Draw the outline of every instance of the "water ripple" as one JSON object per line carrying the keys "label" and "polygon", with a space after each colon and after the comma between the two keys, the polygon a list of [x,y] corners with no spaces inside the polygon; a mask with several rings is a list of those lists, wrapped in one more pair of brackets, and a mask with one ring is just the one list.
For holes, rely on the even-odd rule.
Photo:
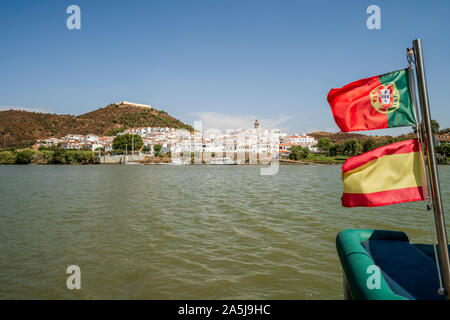
{"label": "water ripple", "polygon": [[[428,217],[421,202],[376,208],[345,209],[340,206],[341,187],[339,166],[282,166],[276,176],[259,176],[259,166],[0,166],[0,253],[0,298],[79,299],[342,299],[342,275],[334,244],[336,234],[344,228],[370,228],[404,230],[414,242],[429,242],[431,238]],[[82,270],[82,291],[67,290],[65,286],[67,265],[78,264]],[[450,204],[450,167],[439,167],[445,208]]]}

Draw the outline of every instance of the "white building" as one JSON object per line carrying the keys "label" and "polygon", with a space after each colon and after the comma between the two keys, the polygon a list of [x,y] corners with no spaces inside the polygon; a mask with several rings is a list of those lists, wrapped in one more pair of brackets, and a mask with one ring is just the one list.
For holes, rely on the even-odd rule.
{"label": "white building", "polygon": [[[193,134],[187,130],[164,127],[141,127],[129,128],[118,134],[136,134],[141,136],[144,145],[151,148],[150,154],[154,154],[154,145],[159,144],[162,148],[161,153],[183,153],[185,152],[225,154],[236,153],[261,154],[270,154],[276,157],[280,156],[285,158],[290,153],[289,148],[295,145],[299,145],[303,147],[307,147],[313,150],[317,142],[314,138],[305,134],[300,134],[288,135],[277,130],[262,129],[256,120],[253,128],[242,130],[236,130],[224,133],[218,130],[207,130],[203,132],[196,132]],[[85,136],[77,134],[70,134],[60,139],[51,137],[51,138],[41,140],[37,143],[45,145],[58,145],[59,142],[62,148],[71,149],[88,149],[94,151],[99,148],[103,148],[107,152],[112,151],[113,136],[106,137],[90,134]]]}

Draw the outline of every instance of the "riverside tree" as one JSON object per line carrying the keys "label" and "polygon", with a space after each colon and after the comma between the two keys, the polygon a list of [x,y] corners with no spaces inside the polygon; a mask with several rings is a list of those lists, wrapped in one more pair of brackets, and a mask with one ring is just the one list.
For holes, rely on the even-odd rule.
{"label": "riverside tree", "polygon": [[334,145],[333,144],[330,138],[329,138],[324,137],[319,139],[317,145],[316,145],[319,150],[325,153],[329,153],[330,148]]}
{"label": "riverside tree", "polygon": [[[435,134],[439,132],[440,126],[440,125],[436,120],[432,119],[431,121],[431,125],[433,134]],[[413,127],[413,132],[416,133],[417,133],[417,127],[415,124]]]}
{"label": "riverside tree", "polygon": [[359,143],[356,139],[350,139],[352,140],[347,140],[344,145],[344,152],[345,154],[350,156],[354,156],[360,153],[361,149],[361,145]]}
{"label": "riverside tree", "polygon": [[375,142],[372,138],[368,138],[370,139],[365,140],[362,145],[362,150],[364,153],[373,150],[375,147]]}
{"label": "riverside tree", "polygon": [[145,145],[142,150],[144,153],[149,153],[151,151],[151,147],[147,145]]}
{"label": "riverside tree", "polygon": [[15,164],[16,160],[17,154],[11,151],[0,151],[0,164]]}
{"label": "riverside tree", "polygon": [[26,149],[15,151],[0,151],[0,164],[72,164],[92,164],[96,163],[95,153],[89,150],[69,150],[53,147],[51,149],[43,148],[40,150]]}
{"label": "riverside tree", "polygon": [[113,143],[113,149],[118,153],[125,153],[125,150],[131,151],[133,146],[131,145],[134,145],[134,150],[139,150],[142,148],[143,144],[142,138],[138,135],[125,134],[123,135],[119,135],[114,138]]}
{"label": "riverside tree", "polygon": [[291,160],[299,160],[307,158],[309,154],[309,149],[306,147],[302,148],[304,147],[298,145],[290,147],[290,151],[289,158]]}
{"label": "riverside tree", "polygon": [[437,146],[435,147],[436,151],[436,153],[444,157],[450,157],[450,144],[446,142],[442,142]]}
{"label": "riverside tree", "polygon": [[17,152],[16,163],[19,164],[30,164],[33,159],[33,157],[35,153],[35,151],[31,149],[25,149]]}
{"label": "riverside tree", "polygon": [[441,142],[440,144],[436,146],[435,150],[437,154],[437,162],[440,164],[450,164],[450,143],[445,142]]}
{"label": "riverside tree", "polygon": [[154,144],[154,154],[155,156],[159,156],[162,149],[162,146],[160,144],[156,144],[155,146]]}
{"label": "riverside tree", "polygon": [[333,145],[329,148],[328,155],[332,157],[337,156],[339,151],[339,146],[335,144],[331,144]]}

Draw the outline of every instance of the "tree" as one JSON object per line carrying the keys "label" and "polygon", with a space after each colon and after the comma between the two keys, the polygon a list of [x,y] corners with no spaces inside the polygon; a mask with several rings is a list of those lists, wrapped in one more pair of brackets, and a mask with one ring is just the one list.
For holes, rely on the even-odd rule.
{"label": "tree", "polygon": [[114,138],[113,143],[113,149],[117,151],[116,152],[120,153],[124,153],[127,148],[128,151],[132,150],[132,144],[134,144],[134,150],[139,150],[142,148],[143,144],[142,138],[138,135],[125,134],[123,135],[119,135]]}
{"label": "tree", "polygon": [[95,158],[95,154],[91,151],[87,150],[77,150],[74,155],[74,161],[81,164],[94,164],[96,160]]}
{"label": "tree", "polygon": [[295,146],[290,147],[289,151],[290,149],[289,159],[294,160],[298,160],[305,159],[309,154],[309,150],[307,147],[303,148],[303,147],[299,145],[295,145]]}
{"label": "tree", "polygon": [[323,152],[328,153],[333,144],[330,138],[329,138],[324,137],[319,139],[317,144],[317,148]]}
{"label": "tree", "polygon": [[436,146],[435,150],[438,155],[445,158],[450,157],[450,144],[446,142],[443,142],[439,144],[441,145]]}
{"label": "tree", "polygon": [[309,155],[310,151],[308,147],[303,147],[302,152],[301,154],[302,158],[306,159]]}
{"label": "tree", "polygon": [[[431,122],[432,132],[433,134],[437,134],[439,132],[440,126],[438,122],[436,120],[432,119]],[[417,125],[413,126],[413,132],[416,133],[417,133],[417,126],[415,126]]]}
{"label": "tree", "polygon": [[43,149],[44,150],[37,151],[33,156],[32,163],[35,164],[50,164],[52,160],[54,152],[54,151]]}
{"label": "tree", "polygon": [[160,144],[156,144],[155,146],[154,144],[154,154],[155,156],[159,156],[161,151],[162,147]]}
{"label": "tree", "polygon": [[347,140],[344,145],[344,153],[348,155],[353,156],[357,155],[360,151],[361,150],[361,146],[357,140],[355,139],[350,139],[352,140]]}
{"label": "tree", "polygon": [[64,149],[56,148],[53,154],[53,157],[51,162],[54,164],[65,164],[66,162],[66,153]]}
{"label": "tree", "polygon": [[16,153],[15,153],[11,151],[0,151],[0,164],[14,164],[16,161]]}
{"label": "tree", "polygon": [[19,164],[28,164],[32,161],[35,151],[31,149],[25,149],[17,152],[16,163]]}
{"label": "tree", "polygon": [[339,146],[335,144],[331,144],[333,145],[329,148],[328,155],[332,157],[335,156],[337,156],[339,150]]}
{"label": "tree", "polygon": [[142,150],[143,152],[147,153],[151,151],[151,147],[147,145],[145,145]]}
{"label": "tree", "polygon": [[370,139],[365,140],[362,145],[362,152],[365,152],[363,153],[373,150],[375,147],[375,142],[372,138],[368,138]]}
{"label": "tree", "polygon": [[439,123],[435,120],[431,120],[431,122],[432,130],[433,134],[439,133],[438,132],[440,128],[440,127]]}

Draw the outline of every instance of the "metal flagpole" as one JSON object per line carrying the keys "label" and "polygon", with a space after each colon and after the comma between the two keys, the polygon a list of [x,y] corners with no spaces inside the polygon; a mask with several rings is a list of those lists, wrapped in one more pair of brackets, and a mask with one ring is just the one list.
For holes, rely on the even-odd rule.
{"label": "metal flagpole", "polygon": [[413,105],[414,113],[416,120],[416,135],[420,142],[421,148],[420,154],[421,154],[420,161],[421,167],[422,185],[423,195],[425,200],[430,200],[429,188],[428,177],[426,171],[427,171],[425,163],[426,162],[423,147],[425,144],[423,136],[421,120],[419,114],[417,99],[415,84],[415,80],[413,68],[413,60],[412,62],[413,49],[408,48],[407,51],[409,66],[407,70],[409,82],[410,92],[410,97]]}
{"label": "metal flagpole", "polygon": [[417,39],[413,41],[417,79],[422,118],[422,124],[424,132],[426,153],[427,155],[428,169],[435,220],[440,255],[447,297],[447,299],[450,299],[450,263],[449,259],[448,246],[444,216],[440,191],[440,187],[436,162],[434,146],[434,135],[432,131],[428,95],[423,60],[421,39]]}

